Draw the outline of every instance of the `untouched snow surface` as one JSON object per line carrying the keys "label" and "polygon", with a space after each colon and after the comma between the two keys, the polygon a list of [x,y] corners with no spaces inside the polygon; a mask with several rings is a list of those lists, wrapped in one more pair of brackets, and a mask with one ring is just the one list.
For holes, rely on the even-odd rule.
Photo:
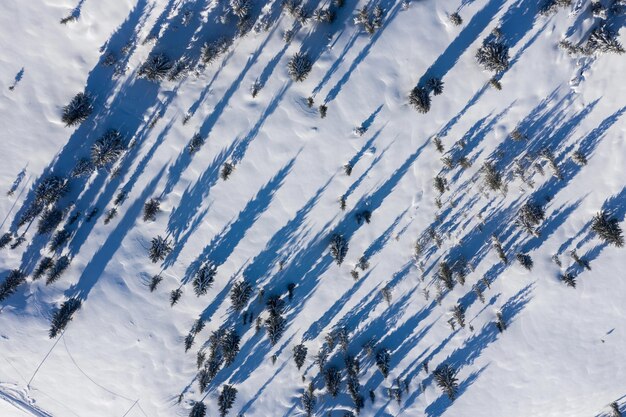
{"label": "untouched snow surface", "polygon": [[[609,415],[611,401],[626,409],[626,249],[603,244],[590,229],[591,218],[604,207],[625,227],[626,199],[626,66],[623,54],[571,57],[556,45],[563,38],[579,43],[597,22],[585,0],[542,17],[535,0],[413,0],[406,10],[399,1],[382,0],[383,26],[370,37],[351,21],[362,1],[347,0],[331,24],[311,21],[302,27],[280,9],[280,2],[252,3],[251,19],[269,24],[239,39],[213,63],[179,81],[150,82],[136,73],[151,52],[164,52],[174,59],[186,54],[195,67],[203,42],[235,34],[236,18],[221,24],[224,2],[167,0],[4,0],[0,17],[0,135],[1,233],[26,234],[22,245],[1,249],[0,279],[18,267],[30,277],[0,304],[0,415],[11,417],[187,416],[194,402],[204,398],[210,416],[218,416],[217,399],[224,383],[239,390],[229,416],[282,417],[304,415],[299,397],[312,380],[317,398],[314,415],[342,416],[354,407],[346,388],[343,352],[336,346],[327,360],[343,370],[339,396],[328,395],[314,358],[329,332],[345,327],[349,332],[348,353],[360,359],[359,381],[365,401],[360,416],[564,417]],[[69,182],[71,188],[57,205],[68,210],[58,229],[66,225],[73,235],[53,256],[68,255],[72,263],[56,283],[31,277],[42,256],[52,256],[47,246],[51,235],[36,235],[37,222],[17,227],[38,183],[49,174],[66,177],[99,136],[113,127],[132,144],[115,166]],[[229,290],[242,277],[254,284],[255,292],[246,311],[267,317],[257,291],[285,298],[285,332],[275,345],[230,307]],[[196,354],[220,326],[234,327],[242,339],[234,363],[220,371],[202,394],[197,383]],[[510,50],[511,64],[501,76],[502,91],[495,90],[474,59],[475,51],[497,26]],[[421,115],[408,105],[408,91],[433,75],[444,80],[444,94],[433,96],[431,111]],[[436,275],[441,261],[456,263],[468,261],[466,284],[458,284],[436,304]],[[61,121],[62,107],[84,89],[94,97],[94,112],[81,126],[68,128]],[[515,226],[516,212],[529,199],[546,207],[537,238]],[[48,338],[51,318],[62,302],[71,297],[82,299],[82,306],[59,338]],[[443,362],[458,369],[459,393],[452,403],[434,383],[432,371]],[[315,65],[304,83],[292,82],[287,73],[287,61],[298,51],[307,51]],[[192,276],[205,259],[218,266],[216,280],[206,295],[195,297]],[[492,160],[504,176],[508,192],[489,192],[482,187],[481,165]],[[369,340],[390,352],[390,372],[386,380],[361,347]],[[162,263],[150,263],[146,249],[156,235],[169,236],[174,248]],[[348,256],[340,266],[332,260],[328,246],[333,232],[349,240]],[[433,140],[437,135],[454,161],[463,155],[472,166],[445,168]],[[532,155],[544,174],[528,163],[523,169],[533,188],[513,175],[515,159]],[[161,211],[153,222],[143,220],[143,205],[149,198],[160,198]],[[458,302],[465,310],[466,328],[450,329],[451,310]],[[292,358],[293,346],[303,341],[308,349],[307,361],[299,372]],[[199,317],[207,324],[186,353],[183,340]],[[557,179],[545,159],[535,158],[545,148],[552,151],[563,178]],[[108,225],[103,220],[121,189],[129,193]],[[448,179],[439,210],[432,179],[438,174]],[[514,260],[517,252],[529,253],[535,263],[530,273]],[[363,254],[371,265],[355,281],[350,272]],[[207,140],[193,156],[185,148],[196,132]],[[491,235],[496,233],[509,259],[505,266],[492,246]],[[590,272],[579,268],[569,254],[571,250],[592,263]],[[576,149],[586,154],[589,163],[581,168],[570,159]],[[575,290],[558,279],[566,270],[576,275]],[[219,177],[225,161],[236,165],[227,181]],[[163,279],[154,293],[147,288],[151,277],[160,272]],[[182,287],[181,301],[170,307],[170,291]],[[500,334],[494,322],[500,310],[508,328]],[[528,139],[516,143],[509,134],[516,126]],[[371,210],[371,222],[359,224],[354,215]],[[452,26],[447,15],[458,10],[464,23]],[[296,25],[293,40],[285,44],[282,34]],[[416,240],[425,244],[421,256],[413,257]],[[255,99],[249,91],[256,79],[262,87]],[[480,302],[471,288],[483,287],[485,303]],[[327,117],[321,119],[316,106],[327,103]],[[401,401],[388,395],[401,383]],[[295,284],[292,301],[287,298],[287,284]],[[383,287],[391,291],[389,304],[381,296]],[[358,125],[368,129],[361,137],[353,132]],[[73,13],[78,19],[62,24],[58,22]],[[339,197],[346,196],[346,211],[340,210]],[[352,162],[352,175],[344,174],[345,163]],[[441,245],[428,238],[434,229]],[[110,52],[115,65],[103,65]]]}

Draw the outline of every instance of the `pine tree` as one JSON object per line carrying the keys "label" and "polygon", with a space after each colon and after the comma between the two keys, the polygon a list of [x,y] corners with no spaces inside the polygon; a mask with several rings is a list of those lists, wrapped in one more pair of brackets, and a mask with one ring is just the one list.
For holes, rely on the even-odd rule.
{"label": "pine tree", "polygon": [[204,263],[200,269],[196,273],[193,282],[194,291],[197,296],[205,295],[214,282],[215,276],[217,272],[217,268],[214,264],[209,261]]}
{"label": "pine tree", "polygon": [[71,259],[66,255],[60,257],[48,271],[46,282],[46,285],[49,285],[57,281],[61,276],[64,271],[70,266]]}
{"label": "pine tree", "polygon": [[155,291],[159,284],[162,280],[163,279],[159,273],[158,275],[154,275],[151,279],[149,286],[150,291],[153,292]]}
{"label": "pine tree", "polygon": [[545,218],[545,214],[544,209],[540,206],[531,202],[527,202],[519,209],[516,223],[526,231],[534,236],[539,236],[539,232],[537,228]]}
{"label": "pine tree", "polygon": [[234,310],[239,312],[243,310],[247,304],[253,292],[253,288],[251,284],[245,280],[235,282],[230,292],[230,299]]}
{"label": "pine tree", "polygon": [[117,208],[116,207],[112,207],[106,212],[104,220],[104,224],[108,224],[113,218],[117,216],[118,212]]}
{"label": "pine tree", "polygon": [[194,334],[190,333],[186,335],[185,339],[184,337],[185,352],[187,352],[191,348],[194,342],[195,337]]}
{"label": "pine tree", "polygon": [[232,42],[232,41],[225,37],[221,37],[216,40],[212,42],[206,42],[203,46],[201,50],[201,60],[205,65],[209,65],[216,61],[222,55],[227,52]]}
{"label": "pine tree", "polygon": [[326,388],[329,394],[334,398],[338,395],[341,379],[341,375],[339,371],[336,367],[332,366],[325,369],[323,374]]}
{"label": "pine tree", "polygon": [[40,262],[35,270],[33,274],[33,280],[36,280],[42,277],[48,270],[54,266],[54,261],[52,257],[44,257]]}
{"label": "pine tree", "polygon": [[322,119],[326,117],[328,108],[326,104],[323,104],[318,107],[319,112],[320,116]]}
{"label": "pine tree", "polygon": [[322,347],[317,353],[315,357],[315,363],[318,365],[320,373],[323,373],[323,371],[328,359],[328,354],[329,354],[328,350],[324,347]]}
{"label": "pine tree", "polygon": [[576,287],[576,277],[572,274],[567,272],[565,273],[560,275],[560,280],[564,282],[567,286],[574,288]]}
{"label": "pine tree", "polygon": [[478,50],[475,56],[476,59],[481,66],[488,71],[499,72],[505,71],[509,66],[509,48],[501,42],[495,41],[486,41]]}
{"label": "pine tree", "polygon": [[140,78],[144,78],[150,81],[159,82],[165,78],[173,67],[172,61],[163,53],[158,53],[156,54],[151,54],[147,59],[140,67],[136,75]]}
{"label": "pine tree", "polygon": [[37,226],[37,234],[47,234],[53,231],[59,225],[63,218],[63,211],[53,208],[44,210],[41,216]]}
{"label": "pine tree", "polygon": [[502,331],[506,330],[507,326],[502,313],[503,312],[499,311],[496,314],[496,327],[498,328],[499,332],[504,332]]}
{"label": "pine tree", "polygon": [[179,81],[187,77],[191,67],[191,65],[187,57],[183,56],[175,61],[166,78],[170,81]]}
{"label": "pine tree", "polygon": [[380,348],[376,353],[376,364],[384,378],[386,379],[389,374],[389,370],[390,356],[389,351],[385,348]]}
{"label": "pine tree", "polygon": [[423,114],[427,113],[430,109],[431,103],[431,99],[428,90],[424,88],[416,86],[411,91],[409,95],[409,103],[414,109]]}
{"label": "pine tree", "polygon": [[224,361],[224,366],[229,366],[234,362],[239,350],[240,337],[234,329],[230,329],[224,333],[220,341],[220,345],[221,351]]}
{"label": "pine tree", "polygon": [[225,162],[221,171],[220,176],[222,180],[226,181],[230,176],[234,170],[235,166],[232,162]]}
{"label": "pine tree", "polygon": [[91,97],[87,94],[82,92],[74,96],[68,105],[63,108],[62,116],[62,120],[67,127],[77,125],[86,120],[93,110],[92,101]]}
{"label": "pine tree", "polygon": [[173,290],[170,292],[170,304],[172,307],[178,302],[182,295],[182,288],[178,288]]}
{"label": "pine tree", "polygon": [[484,182],[487,188],[493,191],[502,190],[504,185],[501,174],[497,171],[494,165],[490,162],[484,162],[483,168]]}
{"label": "pine tree", "polygon": [[442,80],[439,78],[433,77],[428,80],[426,84],[426,89],[431,92],[436,96],[442,94],[443,92],[443,88],[444,84]]}
{"label": "pine tree", "polygon": [[160,211],[160,202],[158,198],[153,198],[149,200],[144,204],[143,219],[145,221],[156,221],[156,216]]}
{"label": "pine tree", "polygon": [[618,247],[622,247],[624,244],[624,238],[622,234],[622,230],[617,219],[609,217],[609,214],[605,211],[601,211],[595,215],[592,221],[591,229],[596,235],[606,243]]}
{"label": "pine tree", "polygon": [[307,417],[312,417],[316,402],[316,397],[314,393],[314,387],[312,381],[302,395],[301,398],[302,407],[304,412]]}
{"label": "pine tree", "polygon": [[303,365],[306,358],[307,352],[308,350],[306,346],[302,343],[301,344],[295,345],[293,349],[293,354],[294,360],[298,370],[300,370]]}
{"label": "pine tree", "polygon": [[517,261],[526,269],[529,271],[531,271],[533,267],[533,262],[531,257],[527,254],[521,253],[517,253],[516,256]]}
{"label": "pine tree", "polygon": [[287,65],[288,73],[292,80],[296,82],[301,82],[305,80],[310,72],[312,68],[312,63],[309,57],[306,53],[298,52],[292,56]]}
{"label": "pine tree", "polygon": [[539,13],[543,15],[549,15],[557,12],[560,7],[568,7],[572,4],[572,0],[547,0],[541,8],[540,7]]}
{"label": "pine tree", "polygon": [[71,232],[65,228],[63,228],[55,233],[49,244],[49,249],[52,253],[60,248],[67,242],[71,235]]}
{"label": "pine tree", "polygon": [[617,402],[615,401],[610,404],[611,411],[612,413],[611,417],[622,417],[622,414],[620,410],[619,411],[619,406]]}
{"label": "pine tree", "polygon": [[121,157],[125,149],[125,145],[121,135],[116,129],[109,129],[104,135],[94,142],[91,148],[91,162],[96,169],[104,168],[113,164]]}
{"label": "pine tree", "polygon": [[626,51],[620,43],[616,33],[609,28],[606,24],[602,24],[593,30],[590,35],[586,44],[585,48],[588,53],[600,52],[604,53],[608,52],[622,54]]}
{"label": "pine tree", "polygon": [[94,172],[95,168],[89,158],[81,158],[74,167],[69,175],[73,178],[88,177]]}
{"label": "pine tree", "polygon": [[434,178],[433,183],[435,190],[439,192],[439,194],[443,194],[446,190],[447,186],[447,180],[443,177],[438,175]]}
{"label": "pine tree", "polygon": [[220,415],[221,417],[225,417],[230,409],[233,405],[236,398],[237,389],[230,385],[225,384],[222,388],[222,390],[218,398],[218,403]]}
{"label": "pine tree", "polygon": [[452,311],[454,318],[460,327],[464,328],[465,326],[465,311],[463,307],[459,304],[458,304],[453,307],[453,311]]}
{"label": "pine tree", "polygon": [[448,17],[451,23],[456,26],[460,26],[463,22],[463,21],[461,17],[458,12],[457,12],[450,14]]}
{"label": "pine tree", "polygon": [[171,252],[172,248],[169,239],[164,238],[159,235],[151,240],[151,246],[149,249],[149,256],[150,260],[154,263],[164,260],[167,255]]}
{"label": "pine tree", "polygon": [[205,417],[206,415],[206,405],[201,401],[196,401],[193,406],[190,412],[189,417]]}
{"label": "pine tree", "polygon": [[7,246],[13,239],[13,235],[11,232],[7,232],[0,236],[0,249],[1,249]]}
{"label": "pine tree", "polygon": [[331,237],[330,246],[330,251],[331,255],[336,261],[337,265],[341,265],[347,254],[348,248],[348,243],[342,235],[336,233]]}
{"label": "pine tree", "polygon": [[205,139],[198,133],[196,133],[192,138],[189,143],[187,147],[188,152],[193,155],[194,154],[204,145],[205,141]]}
{"label": "pine tree", "polygon": [[63,331],[67,325],[72,319],[73,314],[78,310],[79,310],[82,304],[81,300],[77,298],[70,298],[63,302],[61,306],[54,314],[52,319],[51,326],[49,333],[49,336],[51,339],[56,337],[59,333]]}
{"label": "pine tree", "polygon": [[437,274],[437,278],[444,284],[447,289],[452,290],[454,287],[454,281],[452,269],[449,266],[446,261],[442,261],[439,265],[439,269]]}
{"label": "pine tree", "polygon": [[67,181],[60,177],[52,175],[42,180],[35,190],[35,199],[36,203],[42,206],[45,206],[53,204],[66,194],[69,189]]}
{"label": "pine tree", "polygon": [[286,321],[280,314],[272,313],[270,311],[269,317],[265,321],[265,326],[268,333],[268,337],[272,346],[276,345],[283,333],[286,325]]}
{"label": "pine tree", "polygon": [[8,275],[5,279],[0,286],[0,302],[5,300],[15,292],[20,285],[26,282],[26,276],[19,269],[15,269],[10,271]]}
{"label": "pine tree", "polygon": [[451,366],[447,364],[442,364],[433,372],[434,378],[437,385],[448,396],[450,400],[454,400],[458,391],[458,380],[456,376],[457,371]]}

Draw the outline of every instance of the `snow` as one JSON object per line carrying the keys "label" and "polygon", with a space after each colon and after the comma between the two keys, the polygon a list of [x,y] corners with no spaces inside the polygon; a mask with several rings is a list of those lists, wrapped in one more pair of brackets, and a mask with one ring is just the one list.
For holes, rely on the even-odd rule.
{"label": "snow", "polygon": [[[230,416],[302,416],[300,397],[310,380],[316,384],[316,415],[341,416],[353,407],[344,382],[336,400],[327,394],[313,358],[331,330],[346,326],[350,332],[350,353],[361,358],[362,416],[601,416],[609,412],[608,404],[616,400],[624,411],[626,390],[626,286],[620,272],[626,265],[624,249],[603,245],[590,231],[590,220],[601,208],[610,209],[625,228],[626,86],[618,76],[626,71],[624,55],[608,54],[583,58],[570,57],[556,45],[567,33],[577,42],[596,22],[586,6],[544,17],[537,14],[537,2],[522,0],[415,0],[405,11],[399,1],[383,0],[384,24],[371,38],[351,22],[361,2],[347,1],[332,24],[308,22],[287,45],[281,37],[295,22],[274,2],[254,5],[254,17],[263,9],[272,24],[268,31],[251,32],[208,68],[183,80],[155,83],[136,77],[137,70],[152,51],[197,59],[203,42],[234,34],[234,22],[218,23],[223,4],[208,1],[140,0],[93,1],[5,0],[0,18],[0,186],[15,193],[0,198],[1,233],[18,230],[17,223],[37,184],[46,174],[66,175],[108,129],[118,129],[133,144],[118,164],[119,175],[101,169],[86,181],[74,180],[62,204],[81,214],[62,253],[73,258],[70,267],[54,285],[30,279],[0,305],[0,416],[187,416],[194,402],[205,397],[209,416],[217,415],[217,397],[225,382],[239,390]],[[287,329],[275,346],[230,309],[229,288],[243,276],[268,295],[286,295],[288,283],[295,283],[294,298],[286,304]],[[235,363],[220,372],[204,394],[198,391],[196,352],[222,324],[236,327],[243,340]],[[475,51],[497,25],[510,49],[511,65],[501,78],[502,91],[495,90],[474,59]],[[48,236],[35,236],[36,224],[18,229],[27,239],[20,247],[1,249],[0,279],[17,267],[30,274],[47,251]],[[544,175],[525,169],[535,182],[533,189],[511,176],[515,157],[551,148],[564,178],[558,181],[543,161]],[[464,256],[474,270],[436,305],[434,281],[439,262]],[[67,129],[61,121],[61,108],[83,89],[95,96],[94,112],[81,126]],[[546,218],[536,239],[514,225],[516,211],[529,198],[545,203]],[[444,79],[444,94],[432,97],[431,111],[421,115],[408,105],[409,90],[433,76]],[[422,368],[426,359],[431,370],[446,362],[459,369],[460,394],[452,403]],[[79,297],[84,303],[58,340],[47,337],[52,313],[69,297]],[[494,160],[508,182],[507,194],[481,191],[480,168],[486,160]],[[196,297],[191,283],[195,269],[206,259],[218,266],[216,281],[206,296]],[[391,352],[391,372],[386,380],[360,347],[370,339]],[[306,51],[315,63],[304,83],[291,81],[286,63],[298,51]],[[432,140],[436,134],[454,155],[464,155],[473,163],[469,169],[445,170]],[[148,242],[157,235],[169,236],[175,248],[162,264],[152,264],[147,257]],[[419,260],[413,259],[414,242],[434,224],[444,240],[440,248],[429,244]],[[349,239],[348,256],[340,266],[330,257],[328,243],[335,231]],[[467,327],[452,331],[447,322],[456,303],[464,305]],[[161,211],[154,222],[142,221],[143,204],[152,197],[161,199]],[[443,209],[436,208],[433,178],[442,172],[451,188],[441,196]],[[207,322],[187,354],[183,340],[199,316]],[[301,371],[296,370],[291,349],[303,340],[309,355]],[[102,221],[120,189],[129,194],[110,223]],[[387,394],[397,377],[410,383],[399,404]],[[490,241],[495,232],[509,256],[509,265],[502,265]],[[355,281],[349,272],[365,252],[371,266]],[[535,264],[530,273],[513,260],[517,251],[529,252]],[[471,289],[484,276],[491,282],[482,305]],[[192,157],[185,148],[196,132],[208,140]],[[573,249],[591,263],[591,271],[579,271],[568,253]],[[565,286],[557,277],[567,270],[578,272],[576,289]],[[569,159],[572,151],[583,149],[589,164],[579,168]],[[508,133],[516,127],[529,136],[529,142],[513,142]],[[224,162],[235,162],[235,170],[226,182],[219,175]],[[372,211],[371,223],[358,225],[354,215],[365,209]],[[148,291],[149,279],[160,272],[164,278],[155,292]],[[171,308],[169,292],[182,285],[183,297]],[[500,334],[493,323],[501,310],[508,328]],[[465,22],[457,28],[446,17],[457,9]],[[117,67],[101,65],[109,51],[118,57]],[[263,308],[254,295],[249,308],[257,318]],[[393,298],[388,306],[379,290],[390,285]],[[345,367],[338,347],[329,363]],[[257,79],[262,88],[254,100],[249,91]],[[326,103],[329,115],[320,119],[317,106]],[[185,11],[193,11],[189,26],[181,24]],[[78,9],[77,21],[58,23]],[[347,210],[339,210],[340,196],[347,196]],[[349,160],[354,167],[350,177],[342,169]],[[359,125],[369,128],[361,137],[353,132]],[[96,206],[99,210],[90,222],[84,217]],[[305,102],[310,95],[316,100],[312,109]],[[561,268],[551,259],[559,253]]]}

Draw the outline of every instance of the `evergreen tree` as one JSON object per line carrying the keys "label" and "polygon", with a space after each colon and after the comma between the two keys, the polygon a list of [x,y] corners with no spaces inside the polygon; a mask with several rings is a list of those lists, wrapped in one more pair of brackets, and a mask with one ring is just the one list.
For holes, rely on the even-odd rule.
{"label": "evergreen tree", "polygon": [[63,211],[53,208],[44,210],[41,216],[37,226],[37,234],[47,234],[53,231],[59,225],[63,218]]}
{"label": "evergreen tree", "polygon": [[154,292],[158,286],[158,285],[162,280],[163,279],[159,274],[153,276],[150,281],[149,288],[151,292]]}
{"label": "evergreen tree", "polygon": [[485,162],[483,166],[484,184],[485,182],[486,187],[492,191],[502,190],[504,185],[501,174],[497,171],[494,165],[490,162]]}
{"label": "evergreen tree", "polygon": [[71,178],[89,177],[95,170],[94,166],[89,158],[81,158],[72,170],[70,174]]}
{"label": "evergreen tree", "polygon": [[527,254],[521,253],[517,253],[516,256],[517,261],[526,269],[531,272],[533,266],[533,262],[531,257]]}
{"label": "evergreen tree", "polygon": [[52,265],[48,271],[46,282],[46,285],[50,285],[59,279],[64,271],[69,267],[71,260],[67,255],[62,256]]}
{"label": "evergreen tree", "polygon": [[389,370],[390,356],[389,351],[385,348],[380,348],[376,353],[376,364],[384,378],[386,379],[389,374]]}
{"label": "evergreen tree", "polygon": [[509,48],[501,42],[495,41],[486,41],[478,50],[475,56],[479,64],[488,71],[499,72],[505,71],[509,66]]}
{"label": "evergreen tree", "polygon": [[204,145],[205,141],[205,139],[198,133],[196,133],[192,138],[189,143],[187,147],[188,152],[193,155],[194,154]]}
{"label": "evergreen tree", "polygon": [[10,232],[5,232],[0,238],[0,249],[1,249],[7,246],[13,239],[13,234]]}
{"label": "evergreen tree", "polygon": [[454,286],[454,281],[452,269],[449,266],[446,261],[442,261],[439,265],[439,269],[437,275],[438,279],[444,284],[447,289],[452,290]]}
{"label": "evergreen tree", "polygon": [[195,337],[194,334],[190,333],[186,335],[185,339],[184,337],[185,352],[186,352],[191,348],[194,342]]}
{"label": "evergreen tree", "polygon": [[235,282],[230,292],[230,299],[234,310],[239,312],[243,310],[247,304],[253,292],[253,289],[251,284],[245,280]]}
{"label": "evergreen tree", "polygon": [[109,129],[104,135],[94,142],[91,148],[91,163],[98,169],[107,167],[115,163],[122,155],[125,149],[125,145],[121,135],[116,129]]}
{"label": "evergreen tree", "polygon": [[416,86],[411,91],[409,95],[409,103],[414,109],[423,114],[427,113],[430,109],[431,103],[431,99],[428,90],[422,87]]}
{"label": "evergreen tree", "polygon": [[301,399],[302,407],[306,417],[312,417],[316,402],[316,397],[314,393],[314,387],[312,381],[302,395]]}
{"label": "evergreen tree", "polygon": [[456,13],[453,13],[448,16],[451,23],[455,25],[455,26],[459,26],[464,22],[459,14],[460,13],[454,12]]}
{"label": "evergreen tree", "polygon": [[182,288],[178,288],[173,290],[170,292],[170,304],[172,307],[178,302],[182,295]]}
{"label": "evergreen tree", "polygon": [[49,244],[49,249],[52,253],[60,248],[67,242],[71,235],[71,232],[65,228],[63,228],[55,233]]}
{"label": "evergreen tree", "polygon": [[624,244],[624,238],[622,234],[622,230],[617,219],[609,217],[609,214],[605,211],[601,211],[595,215],[592,221],[592,231],[601,239],[606,243],[618,247],[622,247]]}
{"label": "evergreen tree", "polygon": [[306,358],[307,352],[308,350],[306,346],[302,343],[301,344],[295,345],[293,349],[293,354],[294,360],[298,370],[300,370],[303,365]]}
{"label": "evergreen tree", "polygon": [[230,176],[234,170],[235,166],[232,162],[225,162],[221,171],[220,176],[223,181],[227,180]]}
{"label": "evergreen tree", "polygon": [[153,198],[149,200],[144,204],[143,219],[145,221],[156,221],[156,216],[160,211],[160,202],[158,198]]}
{"label": "evergreen tree", "polygon": [[62,116],[62,120],[67,127],[77,125],[86,120],[93,110],[92,101],[91,97],[87,94],[82,92],[74,96],[68,105],[63,108]]}
{"label": "evergreen tree", "polygon": [[534,236],[540,236],[537,228],[545,218],[545,214],[544,210],[540,205],[534,204],[530,202],[526,202],[518,211],[517,224],[530,234]]}
{"label": "evergreen tree", "polygon": [[602,24],[591,32],[586,45],[586,49],[588,53],[600,52],[604,53],[608,52],[622,54],[626,51],[619,41],[616,33],[609,28],[606,24]]}
{"label": "evergreen tree", "polygon": [[298,52],[292,56],[287,65],[288,73],[292,80],[296,82],[301,82],[305,80],[310,72],[312,68],[312,63],[309,57],[306,53]]}
{"label": "evergreen tree", "polygon": [[574,288],[576,287],[576,277],[572,274],[567,272],[565,273],[560,275],[560,279],[568,286]]}
{"label": "evergreen tree", "polygon": [[450,400],[454,400],[458,391],[458,380],[456,377],[457,371],[450,365],[446,364],[442,364],[433,372],[435,381],[438,387],[448,396]]}
{"label": "evergreen tree", "polygon": [[269,317],[265,321],[265,325],[271,345],[274,346],[278,341],[282,335],[284,331],[286,324],[286,320],[279,314],[272,313],[270,311]]}
{"label": "evergreen tree", "polygon": [[190,412],[189,417],[205,417],[206,415],[206,405],[201,401],[196,401],[193,406]]}
{"label": "evergreen tree", "polygon": [[67,181],[60,177],[52,175],[42,180],[35,190],[35,202],[42,206],[45,206],[53,204],[66,194],[69,188]]}
{"label": "evergreen tree", "polygon": [[330,251],[331,255],[336,261],[337,265],[341,265],[347,254],[348,248],[348,243],[342,235],[336,233],[331,237],[330,246]]}
{"label": "evergreen tree", "polygon": [[611,403],[610,406],[612,413],[611,417],[622,417],[622,414],[620,410],[619,411],[619,406],[617,402],[615,401]]}
{"label": "evergreen tree", "polygon": [[434,78],[431,78],[427,81],[426,86],[427,90],[431,91],[435,96],[442,94],[443,90],[444,83],[443,82],[440,78],[432,77]]}
{"label": "evergreen tree", "polygon": [[220,345],[221,351],[224,361],[224,366],[228,366],[233,363],[239,351],[240,338],[235,329],[230,329],[224,333],[220,341]]}
{"label": "evergreen tree", "polygon": [[42,277],[48,270],[54,266],[54,261],[52,257],[44,257],[40,262],[35,270],[33,274],[33,280],[36,280]]}
{"label": "evergreen tree", "polygon": [[325,385],[327,389],[329,394],[334,398],[338,395],[341,379],[341,375],[339,371],[336,367],[332,366],[325,369],[324,373],[324,377]]}
{"label": "evergreen tree", "polygon": [[197,296],[205,295],[214,282],[215,276],[217,272],[217,268],[214,264],[209,261],[204,263],[200,269],[196,273],[193,282],[194,291]]}
{"label": "evergreen tree", "polygon": [[171,252],[172,248],[169,239],[164,238],[159,235],[151,240],[151,246],[149,249],[149,256],[150,260],[154,263],[164,260],[167,255]]}
{"label": "evergreen tree", "polygon": [[165,78],[173,67],[171,60],[163,53],[158,53],[156,54],[151,54],[147,59],[140,67],[136,75],[140,78],[144,78],[150,81],[159,82]]}
{"label": "evergreen tree", "polygon": [[203,46],[201,50],[201,60],[205,65],[209,65],[216,61],[220,56],[227,52],[232,42],[229,38],[221,37],[216,40],[212,42],[206,42]]}
{"label": "evergreen tree", "polygon": [[5,300],[15,292],[20,285],[26,282],[26,276],[19,269],[15,269],[10,271],[2,284],[0,284],[0,302]]}
{"label": "evergreen tree", "polygon": [[454,318],[460,327],[464,328],[465,326],[465,311],[463,307],[459,304],[456,304],[453,308],[453,314]]}
{"label": "evergreen tree", "polygon": [[82,303],[80,299],[76,298],[70,298],[63,302],[61,306],[54,314],[52,319],[51,326],[49,333],[49,336],[51,339],[56,337],[59,333],[63,331],[67,325],[71,320],[74,313],[81,307]]}
{"label": "evergreen tree", "polygon": [[179,81],[185,78],[188,74],[191,67],[190,63],[187,57],[183,56],[175,61],[168,74],[166,78],[170,81]]}
{"label": "evergreen tree", "polygon": [[221,417],[225,417],[228,413],[228,412],[232,407],[236,398],[237,389],[230,385],[225,384],[222,388],[222,390],[218,398],[218,403],[220,415]]}

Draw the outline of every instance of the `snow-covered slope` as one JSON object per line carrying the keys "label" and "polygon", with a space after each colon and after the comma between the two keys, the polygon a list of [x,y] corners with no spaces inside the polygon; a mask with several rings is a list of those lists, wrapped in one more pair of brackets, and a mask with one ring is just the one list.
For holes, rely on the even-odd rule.
{"label": "snow-covered slope", "polygon": [[[252,3],[250,15],[255,27],[206,68],[196,66],[204,42],[235,35],[236,17],[223,21],[225,1],[126,0],[98,1],[4,0],[0,14],[0,187],[11,193],[0,198],[1,234],[13,232],[13,241],[0,252],[0,280],[17,268],[30,277],[0,304],[0,416],[187,416],[195,401],[205,400],[208,416],[219,416],[217,399],[225,383],[239,391],[229,415],[253,417],[304,415],[300,396],[312,380],[317,398],[314,415],[342,416],[355,407],[346,387],[345,352],[337,345],[327,360],[343,372],[339,396],[329,396],[314,358],[326,342],[327,333],[348,330],[347,353],[358,358],[362,416],[609,416],[611,401],[626,408],[626,310],[626,249],[604,244],[591,230],[591,218],[602,209],[626,226],[626,94],[624,54],[569,55],[557,45],[563,38],[582,43],[599,21],[583,0],[545,17],[534,0],[382,1],[383,25],[370,36],[352,21],[363,2],[346,0],[332,23],[310,21],[302,26],[281,9],[281,1]],[[71,238],[55,251],[49,251],[50,234],[36,234],[38,220],[19,226],[40,182],[52,174],[65,178],[108,129],[118,129],[129,146],[114,166],[69,181],[70,189],[57,203]],[[197,351],[209,349],[211,331],[234,328],[242,340],[234,362],[220,370],[203,393],[198,384]],[[497,26],[510,52],[510,67],[499,75],[502,91],[495,89],[473,56]],[[164,53],[174,60],[186,54],[194,68],[186,78],[156,83],[137,76],[150,53]],[[285,331],[273,346],[265,328],[255,330],[257,317],[268,318],[264,301],[277,294],[284,300]],[[421,115],[409,105],[409,91],[432,77],[444,80],[444,94],[433,96],[430,112]],[[93,112],[80,126],[64,127],[62,109],[81,90],[93,96]],[[535,237],[516,225],[517,212],[527,200],[545,207],[545,216]],[[69,268],[52,284],[32,276],[43,256],[71,258]],[[254,315],[247,323],[232,309],[229,291],[242,278],[256,289],[245,311]],[[61,304],[72,297],[83,302],[62,334],[49,339],[50,322]],[[458,392],[453,402],[436,385],[432,371],[445,362],[458,371]],[[439,264],[444,261],[466,273],[464,284],[437,294]],[[193,276],[205,260],[217,266],[215,281],[205,296],[194,295]],[[287,71],[288,60],[302,50],[315,62],[305,81],[293,82]],[[485,190],[481,166],[491,160],[506,182],[506,192]],[[170,239],[173,250],[158,264],[148,260],[148,246],[157,234]],[[340,266],[332,258],[328,245],[336,232],[349,242],[348,254]],[[143,221],[143,205],[153,197],[162,202],[155,221]],[[389,376],[383,378],[375,357],[384,348],[390,353]],[[293,361],[293,347],[302,342],[309,350],[300,371]],[[186,353],[184,340],[199,318],[205,324]],[[456,305],[465,311],[465,328],[449,326]],[[186,147],[196,132],[207,141],[194,155]],[[531,255],[534,265],[530,272],[516,262],[516,253]],[[509,261],[503,264],[491,239],[495,233]],[[438,174],[448,182],[442,196],[432,185]],[[236,165],[228,180],[220,178],[225,162]],[[576,276],[575,289],[558,278],[566,272]],[[571,159],[577,149],[589,160],[583,167]],[[577,266],[570,253],[573,249],[592,269]],[[170,307],[170,292],[182,287],[181,299]],[[454,26],[447,16],[457,10],[464,23]],[[552,153],[560,178],[551,169],[545,149]],[[150,279],[159,273],[163,279],[151,293]],[[508,328],[500,333],[495,323],[500,313]],[[355,268],[362,255],[369,259],[369,269]],[[510,134],[516,127],[527,138],[516,142]],[[372,212],[369,223],[356,220],[363,211]],[[105,224],[106,213],[116,205],[118,214]],[[610,17],[614,28],[623,24],[623,15]],[[295,27],[292,41],[286,44],[282,35]],[[256,81],[261,88],[254,99],[250,91]],[[323,119],[317,109],[322,103],[329,109]],[[435,138],[440,138],[445,154],[438,153]],[[114,203],[121,191],[127,193],[124,202]],[[19,235],[26,240],[11,250]],[[326,5],[308,2],[308,10]],[[375,355],[365,354],[370,341]],[[416,240],[423,246],[416,258]],[[77,16],[63,25],[59,19]]]}

